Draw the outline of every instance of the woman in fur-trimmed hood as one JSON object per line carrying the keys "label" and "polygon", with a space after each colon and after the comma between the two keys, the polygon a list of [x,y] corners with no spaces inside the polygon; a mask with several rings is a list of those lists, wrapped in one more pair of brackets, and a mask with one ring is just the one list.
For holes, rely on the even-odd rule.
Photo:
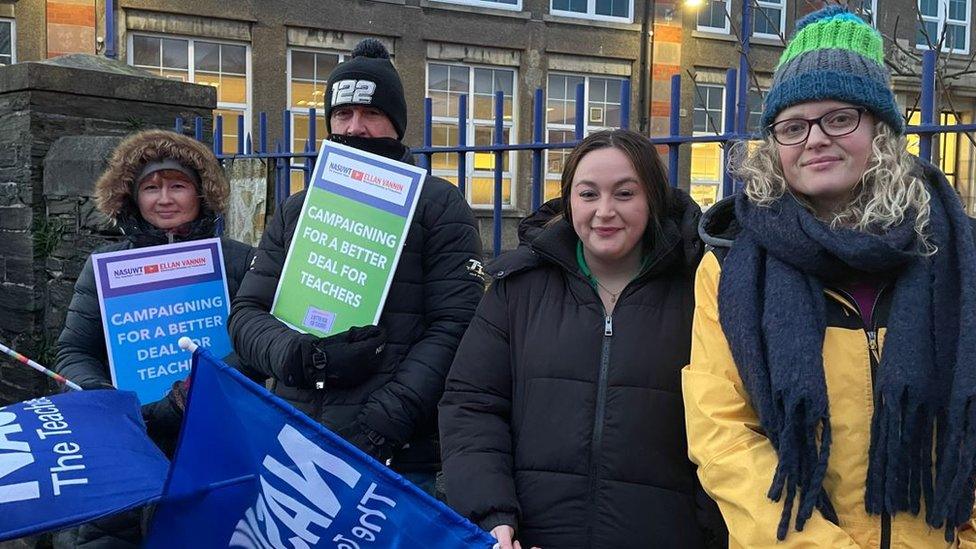
{"label": "woman in fur-trimmed hood", "polygon": [[[188,240],[213,236],[224,211],[229,194],[229,184],[221,166],[208,148],[193,138],[165,130],[146,130],[130,136],[118,146],[109,162],[109,166],[96,183],[96,207],[108,217],[115,221],[127,236],[158,236],[164,233],[175,233],[175,240]],[[199,215],[187,226],[175,231],[153,224],[151,212],[141,212],[139,203],[140,185],[157,173],[177,179],[185,179],[194,186],[199,206]]]}
{"label": "woman in fur-trimmed hood", "polygon": [[[106,170],[95,184],[96,207],[121,229],[124,238],[96,249],[96,253],[136,248],[220,236],[221,219],[229,196],[229,183],[218,161],[205,145],[189,137],[165,130],[149,130],[136,133],[121,142],[114,152]],[[112,385],[92,261],[89,257],[79,275],[57,347],[56,371],[87,389],[112,389]],[[138,547],[142,539],[140,509],[59,532],[55,537],[55,547]],[[171,453],[182,418],[186,389],[182,381],[177,381],[168,395],[159,401],[143,405],[142,412],[149,434],[165,453]],[[229,297],[233,299],[253,258],[253,247],[228,238],[220,238]],[[236,364],[236,357],[232,355],[224,359]]]}

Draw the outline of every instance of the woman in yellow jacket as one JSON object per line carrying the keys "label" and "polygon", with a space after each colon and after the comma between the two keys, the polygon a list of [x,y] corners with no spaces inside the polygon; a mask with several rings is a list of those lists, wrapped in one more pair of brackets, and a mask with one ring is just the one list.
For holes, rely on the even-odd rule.
{"label": "woman in yellow jacket", "polygon": [[746,190],[708,210],[700,230],[713,249],[698,268],[691,362],[682,373],[689,451],[705,490],[718,502],[729,529],[731,547],[898,547],[976,547],[972,525],[976,445],[976,246],[971,221],[965,214],[956,194],[939,171],[905,151],[904,122],[893,96],[878,32],[837,5],[804,17],[778,65],[763,111],[764,141],[735,166]]}

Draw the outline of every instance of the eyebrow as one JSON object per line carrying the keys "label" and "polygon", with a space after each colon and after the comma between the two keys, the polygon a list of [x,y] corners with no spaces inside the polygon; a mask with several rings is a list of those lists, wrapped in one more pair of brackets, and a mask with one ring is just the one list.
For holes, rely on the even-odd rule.
{"label": "eyebrow", "polygon": [[[631,177],[625,177],[611,184],[614,187],[618,187],[623,185],[627,183],[634,183],[639,185],[641,183],[638,179]],[[597,186],[596,182],[586,179],[574,182],[574,186],[579,185]]]}

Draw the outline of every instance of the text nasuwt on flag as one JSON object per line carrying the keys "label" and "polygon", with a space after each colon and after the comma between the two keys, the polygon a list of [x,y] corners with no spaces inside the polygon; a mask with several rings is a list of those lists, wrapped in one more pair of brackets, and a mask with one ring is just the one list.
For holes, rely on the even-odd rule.
{"label": "text nasuwt on flag", "polygon": [[138,401],[134,393],[110,390],[78,391],[34,399],[0,408],[0,542],[83,523],[135,507],[159,496],[165,482],[168,461],[147,436],[142,422]]}
{"label": "text nasuwt on flag", "polygon": [[194,352],[192,382],[182,433],[163,495],[155,513],[146,546],[152,548],[193,547],[297,548],[326,547],[341,549],[390,548],[490,548],[495,542],[490,536],[423,491],[217,359],[201,347]]}

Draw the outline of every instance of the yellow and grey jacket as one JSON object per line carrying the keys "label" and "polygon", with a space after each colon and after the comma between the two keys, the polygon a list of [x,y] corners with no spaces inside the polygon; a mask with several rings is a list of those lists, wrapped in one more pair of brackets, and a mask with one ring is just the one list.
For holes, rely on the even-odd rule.
{"label": "yellow and grey jacket", "polygon": [[731,548],[878,548],[907,549],[957,547],[976,549],[976,533],[973,520],[958,530],[955,542],[945,542],[943,530],[931,528],[924,520],[924,510],[917,516],[906,513],[889,516],[868,515],[864,504],[871,422],[874,410],[873,383],[883,346],[892,292],[882,286],[874,307],[872,325],[865,326],[856,301],[840,289],[825,289],[827,325],[822,351],[833,436],[824,487],[838,515],[839,524],[832,524],[816,511],[800,533],[791,528],[784,542],[777,542],[776,532],[782,511],[782,502],[775,502],[766,497],[777,463],[776,452],[764,433],[741,380],[718,317],[718,291],[721,263],[736,232],[731,203],[724,201],[712,207],[702,222],[702,234],[713,247],[699,266],[695,288],[696,306],[693,323],[691,363],[681,372],[690,458],[698,465],[698,475],[705,490],[718,503],[729,530]]}

